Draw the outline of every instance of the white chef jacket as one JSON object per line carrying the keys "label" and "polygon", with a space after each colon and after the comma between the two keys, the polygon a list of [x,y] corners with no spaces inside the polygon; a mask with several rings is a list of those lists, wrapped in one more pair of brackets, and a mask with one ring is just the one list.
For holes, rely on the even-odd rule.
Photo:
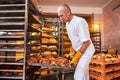
{"label": "white chef jacket", "polygon": [[93,54],[95,51],[92,41],[91,41],[89,32],[88,25],[84,18],[75,16],[74,15],[71,21],[66,23],[67,32],[69,37],[72,44],[73,49],[76,51],[78,51],[81,47],[83,43],[84,42],[90,40],[91,42],[91,43],[83,54],[81,58],[80,58],[75,71],[74,78],[76,80],[89,80],[89,72],[88,74],[89,70],[89,63]]}

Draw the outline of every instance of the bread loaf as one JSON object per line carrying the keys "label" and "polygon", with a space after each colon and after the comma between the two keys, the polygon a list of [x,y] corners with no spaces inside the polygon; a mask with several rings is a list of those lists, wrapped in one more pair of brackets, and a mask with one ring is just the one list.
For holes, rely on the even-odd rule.
{"label": "bread loaf", "polygon": [[37,41],[32,41],[28,43],[30,44],[40,44],[40,41],[38,39]]}
{"label": "bread loaf", "polygon": [[54,57],[57,57],[58,56],[57,52],[54,51],[50,54]]}
{"label": "bread loaf", "polygon": [[38,32],[32,32],[32,36],[40,36],[40,33]]}
{"label": "bread loaf", "polygon": [[37,47],[35,46],[33,46],[31,47],[32,51],[36,51],[37,49]]}
{"label": "bread loaf", "polygon": [[51,51],[45,51],[44,54],[46,56],[51,56]]}
{"label": "bread loaf", "polygon": [[42,36],[45,37],[49,37],[49,35],[47,33],[43,32],[42,31]]}
{"label": "bread loaf", "polygon": [[49,43],[49,42],[48,38],[42,38],[42,43],[44,44]]}
{"label": "bread loaf", "polygon": [[55,46],[48,46],[48,49],[51,50],[57,50],[57,47]]}
{"label": "bread loaf", "polygon": [[50,43],[56,44],[57,42],[57,40],[53,38],[50,38],[49,40],[49,44]]}

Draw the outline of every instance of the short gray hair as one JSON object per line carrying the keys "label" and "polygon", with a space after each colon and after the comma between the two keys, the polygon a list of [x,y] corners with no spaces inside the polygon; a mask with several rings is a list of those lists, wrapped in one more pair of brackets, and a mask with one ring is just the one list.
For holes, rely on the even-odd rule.
{"label": "short gray hair", "polygon": [[69,10],[71,13],[71,11],[70,7],[66,4],[61,5],[58,10],[58,11],[63,10]]}

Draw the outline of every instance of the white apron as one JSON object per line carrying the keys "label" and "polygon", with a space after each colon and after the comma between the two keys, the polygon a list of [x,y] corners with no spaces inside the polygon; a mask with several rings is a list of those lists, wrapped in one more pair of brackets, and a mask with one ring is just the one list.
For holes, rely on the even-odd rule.
{"label": "white apron", "polygon": [[[88,50],[83,54],[82,57],[79,59],[79,61],[76,67],[75,73],[74,73],[74,78],[75,80],[89,80],[89,64],[93,54],[95,51],[94,47],[91,47],[91,45],[89,47],[91,47],[91,48],[88,48],[91,49],[90,51]],[[92,50],[91,48],[93,48]]]}

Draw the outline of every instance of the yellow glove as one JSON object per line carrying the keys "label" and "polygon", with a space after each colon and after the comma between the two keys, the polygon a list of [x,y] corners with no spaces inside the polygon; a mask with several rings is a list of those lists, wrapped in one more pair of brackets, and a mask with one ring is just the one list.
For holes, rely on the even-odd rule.
{"label": "yellow glove", "polygon": [[71,62],[70,63],[72,66],[73,64],[75,68],[77,64],[79,59],[82,55],[83,54],[79,51],[77,51],[77,52],[74,56]]}

